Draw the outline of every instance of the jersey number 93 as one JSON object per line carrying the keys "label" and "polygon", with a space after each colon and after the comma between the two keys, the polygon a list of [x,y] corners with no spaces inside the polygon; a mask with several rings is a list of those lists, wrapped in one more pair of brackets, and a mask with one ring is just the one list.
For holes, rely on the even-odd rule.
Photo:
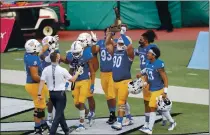
{"label": "jersey number 93", "polygon": [[105,52],[107,51],[103,50],[101,52],[101,57],[102,61],[107,61],[105,60],[109,61],[112,60],[112,56],[109,54]]}

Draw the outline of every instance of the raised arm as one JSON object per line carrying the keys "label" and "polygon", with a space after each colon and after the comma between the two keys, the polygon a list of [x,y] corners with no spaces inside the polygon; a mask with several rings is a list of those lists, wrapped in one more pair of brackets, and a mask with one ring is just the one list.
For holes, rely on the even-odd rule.
{"label": "raised arm", "polygon": [[107,50],[108,50],[109,54],[113,55],[114,51],[114,45],[112,39],[112,34],[109,29],[108,27],[107,29],[106,38],[105,42]]}
{"label": "raised arm", "polygon": [[132,46],[132,42],[130,38],[129,40],[129,37],[125,35],[126,27],[122,27],[121,29],[122,29],[120,33],[121,33],[121,37],[125,45],[126,47],[127,45],[127,47],[126,51],[130,59],[133,60],[135,55],[134,54],[134,48]]}

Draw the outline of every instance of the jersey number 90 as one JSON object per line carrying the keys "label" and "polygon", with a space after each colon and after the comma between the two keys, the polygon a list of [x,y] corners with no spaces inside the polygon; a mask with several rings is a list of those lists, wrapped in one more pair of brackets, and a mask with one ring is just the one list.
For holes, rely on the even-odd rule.
{"label": "jersey number 90", "polygon": [[121,64],[122,60],[122,56],[114,56],[113,59],[113,67],[115,67],[119,68]]}
{"label": "jersey number 90", "polygon": [[107,61],[105,60],[109,61],[112,60],[112,56],[109,54],[105,52],[107,51],[103,50],[101,52],[101,57],[102,61]]}

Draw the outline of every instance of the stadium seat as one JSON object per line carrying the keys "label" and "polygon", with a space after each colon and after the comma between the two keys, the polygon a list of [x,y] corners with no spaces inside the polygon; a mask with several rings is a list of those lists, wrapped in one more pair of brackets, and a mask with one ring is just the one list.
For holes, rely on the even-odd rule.
{"label": "stadium seat", "polygon": [[194,50],[188,65],[188,68],[197,69],[201,69],[208,70],[209,68],[209,32],[205,32],[201,31],[198,36]]}

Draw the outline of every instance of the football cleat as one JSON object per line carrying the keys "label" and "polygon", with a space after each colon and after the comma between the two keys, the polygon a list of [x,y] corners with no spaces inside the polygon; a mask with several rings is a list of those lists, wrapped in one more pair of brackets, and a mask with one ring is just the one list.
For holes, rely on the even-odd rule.
{"label": "football cleat", "polygon": [[127,118],[126,119],[123,123],[123,126],[128,126],[133,124],[133,119],[131,118],[132,119]]}
{"label": "football cleat", "polygon": [[140,131],[147,134],[152,134],[152,130],[149,129],[149,128],[145,128],[141,130]]}
{"label": "football cleat", "polygon": [[174,123],[170,123],[170,125],[168,129],[168,131],[172,131],[176,126],[177,125],[176,122],[172,122]]}
{"label": "football cleat", "polygon": [[95,118],[94,120],[95,113],[93,112],[89,112],[88,117],[88,123],[90,127],[95,123]]}
{"label": "football cleat", "polygon": [[144,126],[140,128],[139,131],[141,131],[148,128],[149,124],[148,122],[144,122],[146,123],[143,125]]}
{"label": "football cleat", "polygon": [[76,132],[84,131],[85,129],[84,125],[82,124],[78,124],[80,125],[76,128]]}
{"label": "football cleat", "polygon": [[110,127],[116,130],[121,130],[122,128],[122,124],[119,122],[117,121]]}
{"label": "football cleat", "polygon": [[34,130],[34,135],[43,135],[41,126],[39,127],[35,127]]}
{"label": "football cleat", "polygon": [[110,115],[108,121],[106,121],[106,123],[111,124],[112,124],[117,121],[117,119],[114,112],[110,112]]}

